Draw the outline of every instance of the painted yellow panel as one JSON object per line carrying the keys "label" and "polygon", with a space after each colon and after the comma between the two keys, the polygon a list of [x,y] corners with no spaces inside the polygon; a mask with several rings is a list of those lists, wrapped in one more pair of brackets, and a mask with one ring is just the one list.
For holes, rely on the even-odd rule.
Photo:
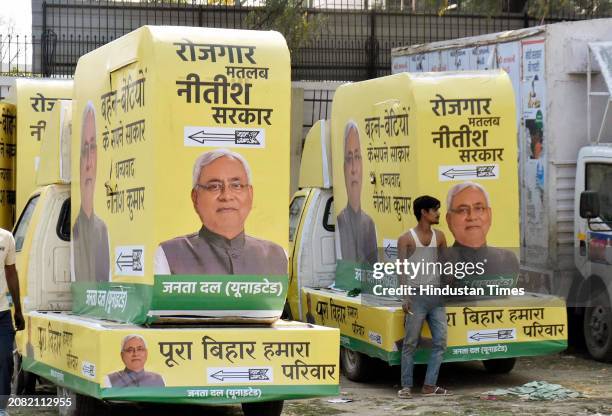
{"label": "painted yellow panel", "polygon": [[[295,322],[281,321],[269,327],[242,326],[238,327],[211,326],[204,328],[147,328],[124,324],[103,324],[99,321],[61,315],[51,316],[34,312],[26,315],[26,336],[21,337],[20,349],[27,359],[37,361],[63,377],[73,376],[98,385],[102,388],[118,387],[111,384],[112,374],[137,365],[162,377],[164,385],[150,386],[143,384],[139,387],[207,387],[237,385],[253,387],[271,385],[303,386],[314,385],[338,385],[339,379],[338,359],[339,355],[338,333],[335,329]],[[121,352],[129,348],[124,342],[128,335],[137,335],[143,338],[145,343],[138,346],[146,351]],[[259,377],[248,375],[248,368],[259,369]],[[243,371],[247,371],[246,380],[235,378]],[[136,355],[140,363],[132,362]]]}
{"label": "painted yellow panel", "polygon": [[[169,298],[161,295],[161,283],[155,286],[153,296],[154,276],[226,274],[255,275],[260,281],[271,275],[287,280],[286,261],[288,218],[286,202],[289,198],[290,102],[290,59],[285,40],[278,32],[229,30],[185,27],[144,26],[81,57],[75,73],[74,132],[72,155],[72,224],[78,223],[78,218],[93,218],[98,236],[96,247],[79,244],[80,255],[75,260],[74,281],[86,283],[75,296],[75,311],[134,322],[144,322],[149,309],[165,315],[193,314],[197,308],[206,309],[208,302],[202,302],[185,312],[181,305],[181,293],[175,292],[177,303],[152,306],[150,302]],[[171,263],[165,272],[163,261],[153,261],[161,243],[201,231],[206,204],[194,205],[192,198],[214,195],[193,178],[194,162],[206,152],[225,148],[240,154],[250,166],[252,188],[246,188],[249,202],[239,202],[241,210],[247,206],[244,233],[261,241],[260,246],[272,247],[284,262],[266,263],[263,272],[255,271],[256,257],[246,262],[249,270],[235,271],[234,264],[245,257],[225,252],[229,265],[226,272],[199,271],[212,262],[199,262],[192,270],[177,272]],[[121,314],[109,314],[108,301],[104,312],[93,302],[94,294],[84,292],[98,285],[97,289],[108,290],[108,281],[124,284],[123,299]],[[218,194],[235,196],[227,178]],[[262,318],[277,319],[285,299],[279,297],[281,306]],[[237,210],[233,199],[214,212]],[[235,315],[251,317],[251,313],[238,311]],[[227,241],[234,237],[221,236]]]}
{"label": "painted yellow panel", "polygon": [[41,141],[41,150],[39,167],[36,176],[36,185],[40,186],[57,183],[70,183],[70,154],[72,134],[72,101],[60,100],[54,107],[50,116]]}
{"label": "painted yellow panel", "polygon": [[16,209],[19,214],[30,196],[36,187],[35,180],[38,167],[41,147],[41,141],[46,127],[49,122],[53,110],[59,100],[70,100],[72,96],[72,90],[73,82],[65,80],[35,79],[17,79],[11,93],[16,97],[17,115],[17,143],[18,149],[16,161],[17,170],[16,185]]}
{"label": "painted yellow panel", "polygon": [[0,103],[0,108],[1,118],[0,122],[1,126],[0,131],[0,228],[11,230],[16,219],[15,208],[15,145],[16,123],[16,110],[15,106],[7,103]]}
{"label": "painted yellow panel", "polygon": [[300,167],[299,187],[304,188],[308,187],[327,188],[331,187],[331,173],[330,142],[329,131],[330,123],[325,120],[318,120],[310,129],[305,140]]}
{"label": "painted yellow panel", "polygon": [[[455,298],[446,303],[448,330],[446,361],[462,361],[481,358],[489,355],[493,358],[551,353],[565,349],[568,333],[565,303],[560,298],[537,295],[470,300],[468,307],[466,302]],[[399,356],[404,336],[404,314],[399,302],[389,302],[389,306],[375,306],[363,304],[361,296],[353,297],[326,289],[316,290],[307,288],[302,290],[302,300],[307,322],[339,328],[341,332],[341,344],[351,348],[399,365]],[[431,334],[426,324],[422,333],[420,346],[426,348],[431,345]]]}
{"label": "painted yellow panel", "polygon": [[337,214],[347,207],[347,194],[344,141],[348,126],[353,123],[357,126],[362,164],[361,180],[360,208],[375,222],[378,247],[382,247],[384,239],[395,240],[408,229],[416,225],[416,220],[412,212],[412,200],[426,193],[442,201],[442,219],[439,227],[446,234],[449,245],[453,245],[453,238],[444,220],[447,192],[453,185],[468,180],[479,183],[489,192],[494,219],[486,241],[490,245],[510,248],[519,246],[519,224],[517,146],[514,100],[510,80],[503,71],[411,74],[406,73],[340,86],[334,96],[332,119],[332,143],[335,210]]}

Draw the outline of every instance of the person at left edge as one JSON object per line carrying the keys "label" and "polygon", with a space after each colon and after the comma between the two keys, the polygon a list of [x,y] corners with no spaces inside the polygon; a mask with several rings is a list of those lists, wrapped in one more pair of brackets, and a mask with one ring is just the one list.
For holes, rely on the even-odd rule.
{"label": "person at left edge", "polygon": [[287,275],[287,257],[283,248],[272,242],[250,236],[245,233],[245,222],[252,208],[254,191],[252,184],[251,169],[242,155],[227,149],[218,149],[201,154],[194,163],[191,196],[193,206],[202,223],[201,229],[197,232],[162,242],[158,247],[155,254],[154,265],[155,274],[160,275],[182,274],[253,275]]}
{"label": "person at left edge", "polygon": [[4,265],[0,270],[0,274],[5,274],[0,279],[0,416],[7,415],[6,409],[11,391],[11,382],[13,370],[13,350],[15,334],[11,317],[10,305],[7,296],[7,288],[12,299],[14,307],[14,318],[16,331],[23,330],[25,326],[24,320],[21,309],[19,284],[17,272],[15,265],[16,258],[15,241],[12,234],[8,230],[0,229],[0,259]]}

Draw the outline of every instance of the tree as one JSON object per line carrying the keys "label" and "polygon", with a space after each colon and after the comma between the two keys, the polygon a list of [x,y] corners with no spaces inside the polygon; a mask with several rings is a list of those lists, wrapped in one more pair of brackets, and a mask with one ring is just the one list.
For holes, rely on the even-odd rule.
{"label": "tree", "polygon": [[290,51],[293,52],[304,46],[309,42],[317,37],[324,23],[324,19],[321,15],[315,14],[310,14],[304,4],[304,0],[264,0],[263,6],[254,9],[247,15],[246,23],[248,28],[258,30],[275,30],[281,33],[285,38]]}
{"label": "tree", "polygon": [[608,16],[612,14],[612,2],[609,0],[422,0],[424,4],[430,7],[435,7],[440,15],[442,15],[453,10],[458,10],[464,13],[485,14],[489,16],[499,14],[503,12],[526,12],[531,16],[541,20],[551,17],[577,17]]}
{"label": "tree", "polygon": [[15,33],[15,24],[12,18],[8,20],[0,16],[0,73],[5,73],[12,72],[13,68],[12,67],[14,63],[16,63],[20,52],[19,37]]}

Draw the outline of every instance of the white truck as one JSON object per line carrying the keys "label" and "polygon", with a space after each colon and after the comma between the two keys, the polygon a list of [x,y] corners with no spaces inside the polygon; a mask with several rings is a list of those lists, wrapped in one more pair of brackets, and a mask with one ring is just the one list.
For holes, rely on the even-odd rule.
{"label": "white truck", "polygon": [[[516,99],[519,154],[521,233],[521,259],[522,279],[535,290],[564,296],[572,312],[568,316],[570,323],[579,323],[582,318],[584,337],[590,354],[597,360],[612,360],[612,220],[612,145],[612,111],[610,107],[612,84],[612,19],[598,19],[589,21],[564,23],[399,48],[392,51],[392,72],[454,71],[504,68],[511,78]],[[582,207],[581,211],[581,195],[586,191]]]}

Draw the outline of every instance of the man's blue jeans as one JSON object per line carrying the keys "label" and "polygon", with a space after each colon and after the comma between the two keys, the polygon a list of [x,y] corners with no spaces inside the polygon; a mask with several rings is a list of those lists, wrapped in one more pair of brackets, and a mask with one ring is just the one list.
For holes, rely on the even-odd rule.
{"label": "man's blue jeans", "polygon": [[442,362],[447,342],[447,320],[445,308],[438,297],[416,296],[411,298],[412,302],[411,309],[412,314],[406,314],[405,323],[405,334],[402,348],[401,361],[401,381],[402,387],[413,387],[413,381],[414,353],[417,347],[422,327],[425,320],[428,322],[432,335],[432,343],[431,354],[429,358],[425,380],[425,385],[435,386],[437,381],[440,366]]}
{"label": "man's blue jeans", "polygon": [[10,310],[0,312],[0,409],[5,409],[8,402],[8,398],[11,393],[11,382],[13,371],[13,352],[15,332],[13,327],[12,318]]}

